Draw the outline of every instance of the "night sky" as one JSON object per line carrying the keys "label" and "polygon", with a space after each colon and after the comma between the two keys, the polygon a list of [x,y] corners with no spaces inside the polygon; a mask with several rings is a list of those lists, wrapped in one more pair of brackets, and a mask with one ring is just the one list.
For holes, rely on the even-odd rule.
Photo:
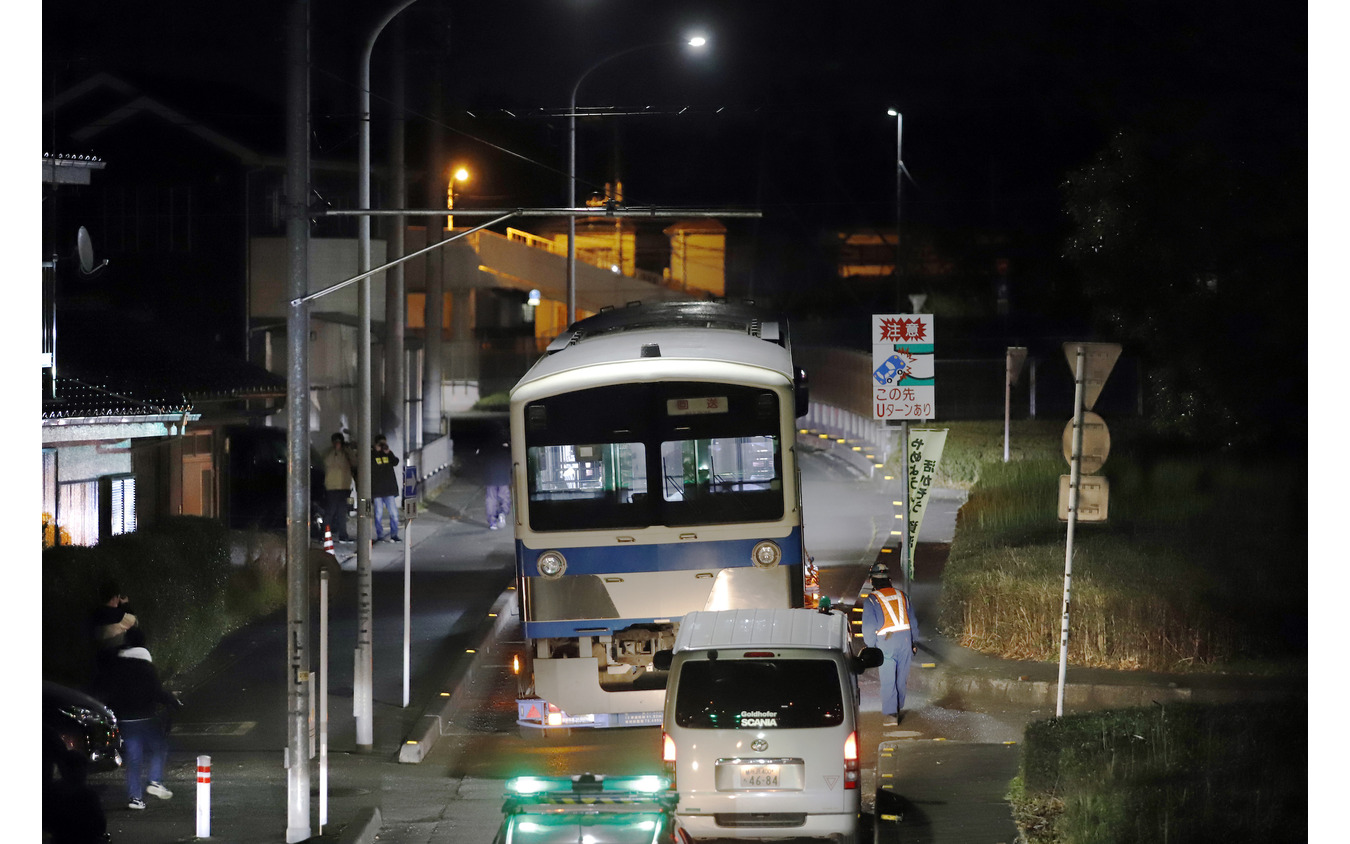
{"label": "night sky", "polygon": [[[1120,126],[1167,101],[1191,102],[1196,108],[1246,108],[1255,125],[1306,125],[1306,9],[1252,3],[1045,2],[1037,4],[764,0],[661,2],[614,0],[454,3],[420,0],[406,10],[411,110],[428,115],[427,84],[442,62],[449,149],[476,172],[469,194],[487,204],[562,204],[565,197],[566,107],[575,79],[598,60],[631,47],[674,40],[699,30],[712,42],[700,56],[673,46],[641,50],[598,67],[582,85],[577,104],[646,114],[583,121],[578,140],[582,197],[619,172],[630,203],[757,207],[784,225],[894,223],[895,123],[885,110],[895,106],[905,113],[904,160],[914,180],[905,187],[903,215],[909,222],[974,226],[1054,227],[1060,220],[1058,183],[1064,171],[1089,159]],[[50,0],[43,4],[43,86],[48,94],[101,68],[122,74],[205,123],[281,149],[283,2],[192,3]],[[311,4],[315,156],[354,158],[357,46],[385,3],[317,0]],[[386,94],[392,30],[384,31],[375,51],[375,155],[383,152],[381,87]],[[412,163],[425,122],[415,118],[409,132]]]}

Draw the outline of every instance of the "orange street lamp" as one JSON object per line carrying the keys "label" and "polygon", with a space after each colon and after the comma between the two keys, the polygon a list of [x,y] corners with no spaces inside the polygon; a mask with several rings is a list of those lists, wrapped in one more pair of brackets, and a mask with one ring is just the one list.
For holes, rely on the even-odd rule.
{"label": "orange street lamp", "polygon": [[[463,167],[459,167],[451,175],[447,185],[447,210],[453,210],[454,206],[455,182],[467,182],[470,177],[469,171]],[[447,215],[447,229],[453,229],[453,215]]]}

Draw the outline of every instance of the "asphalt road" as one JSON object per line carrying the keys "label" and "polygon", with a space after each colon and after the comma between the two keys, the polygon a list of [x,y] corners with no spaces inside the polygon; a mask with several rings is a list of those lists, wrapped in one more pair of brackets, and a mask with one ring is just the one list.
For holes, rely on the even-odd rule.
{"label": "asphalt road", "polygon": [[[331,639],[329,827],[314,840],[335,840],[361,807],[378,806],[382,815],[381,844],[489,841],[499,821],[504,780],[518,774],[647,773],[661,770],[657,727],[544,734],[515,725],[515,682],[507,665],[510,642],[502,642],[473,670],[464,706],[441,725],[442,737],[422,764],[398,764],[395,750],[418,722],[422,709],[459,679],[475,656],[466,654],[492,602],[511,579],[510,532],[486,530],[481,492],[471,451],[455,484],[412,529],[414,567],[413,706],[402,708],[402,549],[395,545],[376,548],[376,754],[356,753],[350,702],[354,561],[347,559],[335,590]],[[198,752],[213,756],[213,839],[242,842],[281,841],[286,819],[283,643],[280,624],[242,630],[223,645],[183,691],[187,705],[174,730],[169,783],[179,794],[140,813],[123,810],[121,774],[103,775],[99,783],[115,840],[155,843],[193,840],[193,763]],[[870,833],[873,802],[879,806],[880,841],[990,842],[1012,840],[1012,825],[1001,798],[1014,771],[1022,724],[1046,713],[978,711],[958,700],[928,700],[912,691],[908,715],[899,727],[881,729],[874,676],[863,675],[864,826]],[[893,495],[818,453],[802,460],[808,544],[820,567],[826,595],[855,595],[891,527]],[[930,515],[921,539],[942,525]],[[506,637],[518,636],[518,626],[507,625]]]}

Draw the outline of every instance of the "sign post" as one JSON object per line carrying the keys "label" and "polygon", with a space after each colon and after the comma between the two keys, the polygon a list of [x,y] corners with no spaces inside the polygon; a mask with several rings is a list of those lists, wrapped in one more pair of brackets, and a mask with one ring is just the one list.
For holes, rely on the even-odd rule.
{"label": "sign post", "polygon": [[[1067,524],[1056,716],[1063,716],[1064,689],[1066,680],[1069,631],[1069,614],[1075,529],[1082,509],[1085,423],[1090,416],[1094,422],[1094,433],[1090,442],[1093,447],[1092,470],[1100,468],[1109,452],[1109,437],[1105,424],[1098,415],[1087,412],[1095,402],[1122,349],[1118,344],[1067,342],[1063,348],[1075,375],[1074,416],[1065,432],[1066,457],[1070,464],[1067,488],[1061,475],[1060,511],[1066,518]],[[1094,496],[1092,521],[1106,521],[1108,487],[1105,479],[1092,475]],[[1067,489],[1067,507],[1064,494]]]}
{"label": "sign post", "polygon": [[1008,347],[1006,352],[1005,371],[1005,413],[1003,462],[1007,463],[1010,459],[1010,423],[1011,387],[1016,384],[1027,356],[1027,347]]}
{"label": "sign post", "polygon": [[873,373],[872,380],[874,420],[900,423],[902,519],[900,543],[901,566],[907,581],[912,575],[912,538],[911,519],[909,421],[914,420],[925,421],[935,417],[933,316],[929,314],[873,315],[871,332]]}

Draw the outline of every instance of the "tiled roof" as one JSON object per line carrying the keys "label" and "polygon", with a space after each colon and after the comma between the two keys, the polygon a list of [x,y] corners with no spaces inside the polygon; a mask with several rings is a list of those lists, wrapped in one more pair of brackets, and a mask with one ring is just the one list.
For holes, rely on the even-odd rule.
{"label": "tiled roof", "polygon": [[48,393],[43,394],[42,419],[93,417],[154,416],[184,413],[192,409],[192,404],[182,392],[142,383],[134,383],[124,378],[101,376],[75,377],[59,376],[56,381],[55,398]]}

